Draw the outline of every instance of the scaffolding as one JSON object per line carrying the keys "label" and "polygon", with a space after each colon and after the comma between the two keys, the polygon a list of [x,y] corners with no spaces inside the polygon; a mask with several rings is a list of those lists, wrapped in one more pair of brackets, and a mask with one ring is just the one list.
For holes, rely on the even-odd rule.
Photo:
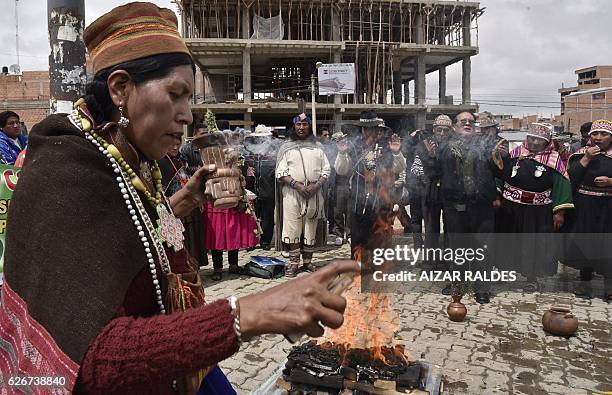
{"label": "scaffolding", "polygon": [[[249,37],[251,32],[243,34],[244,25],[242,21],[245,16],[251,22],[256,15],[262,18],[273,18],[281,15],[280,22],[285,24],[284,40],[322,41],[346,41],[400,43],[416,43],[417,16],[424,16],[425,43],[436,45],[461,46],[463,42],[463,23],[465,14],[470,12],[472,20],[476,20],[482,13],[481,9],[470,7],[470,3],[455,1],[436,2],[432,1],[384,0],[343,0],[337,1],[319,0],[181,0],[179,4],[185,15],[186,37],[194,38],[236,39]],[[255,39],[266,38],[256,36]]]}
{"label": "scaffolding", "polygon": [[[478,41],[478,19],[484,11],[477,2],[463,1],[409,0],[175,0],[181,9],[184,36],[188,39],[222,43],[237,42],[245,48],[249,47],[249,72],[248,85],[244,71],[229,67],[225,70],[212,70],[203,62],[203,72],[229,80],[228,85],[242,87],[243,95],[256,100],[293,100],[304,91],[317,61],[355,63],[356,77],[356,94],[335,98],[319,97],[319,101],[329,103],[397,105],[409,103],[408,82],[414,81],[415,104],[424,104],[425,74],[464,59],[464,74],[470,74],[469,57],[477,53]],[[294,53],[273,53],[263,62],[254,58],[262,53],[253,50],[269,43],[270,46],[284,44],[288,48],[296,48]],[[206,56],[235,57],[236,61],[243,60],[230,49],[219,50],[211,45],[209,52],[201,52],[203,60]],[[308,43],[330,43],[329,48],[316,53],[305,50]],[[216,97],[222,102],[224,97],[237,100],[237,92],[227,92]],[[332,46],[333,42],[341,44],[341,49]],[[469,89],[469,80],[463,87]]]}

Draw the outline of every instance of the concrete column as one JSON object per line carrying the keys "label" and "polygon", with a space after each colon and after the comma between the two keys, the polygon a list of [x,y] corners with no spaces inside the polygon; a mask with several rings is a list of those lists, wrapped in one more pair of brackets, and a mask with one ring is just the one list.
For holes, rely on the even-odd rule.
{"label": "concrete column", "polygon": [[419,110],[416,115],[416,128],[421,130],[425,129],[426,125],[426,114],[425,110]]}
{"label": "concrete column", "polygon": [[424,44],[425,42],[424,35],[423,18],[422,14],[417,14],[415,18],[415,40],[416,44]]}
{"label": "concrete column", "polygon": [[403,83],[403,87],[404,91],[403,96],[403,104],[405,105],[409,105],[410,103],[410,91],[409,80],[404,80]]}
{"label": "concrete column", "polygon": [[243,3],[241,3],[242,11],[241,15],[242,23],[242,38],[244,39],[248,39],[251,37],[250,26],[250,8],[246,7]]}
{"label": "concrete column", "polygon": [[332,40],[335,41],[341,41],[340,20],[340,16],[337,8],[332,5],[331,9],[332,13]]}
{"label": "concrete column", "polygon": [[333,132],[336,132],[341,131],[341,126],[343,118],[343,116],[342,112],[338,111],[337,110],[334,114],[333,118],[334,124],[333,128]]}
{"label": "concrete column", "polygon": [[446,104],[446,90],[447,86],[446,73],[446,67],[440,67],[438,71],[439,73],[439,104]]}
{"label": "concrete column", "polygon": [[[334,63],[341,63],[342,59],[342,55],[341,51],[336,51],[333,53],[333,57],[332,59]],[[336,105],[340,105],[342,101],[342,97],[343,96],[335,94],[337,95],[334,95],[334,104]]]}
{"label": "concrete column", "polygon": [[394,71],[393,74],[393,104],[402,104],[402,85],[401,70],[397,71]]}
{"label": "concrete column", "polygon": [[471,46],[471,12],[466,12],[463,17],[462,28],[463,26],[463,45],[466,46]]}
{"label": "concrete column", "polygon": [[[342,106],[342,95],[334,95],[334,105],[335,109],[334,110],[333,119],[334,123],[333,128],[334,131],[340,131],[340,126],[343,118],[341,110]],[[341,63],[342,59],[342,51],[336,51],[333,55],[333,63]],[[337,11],[334,12],[337,14]],[[339,18],[338,23],[339,25]],[[334,10],[336,9],[332,8]]]}
{"label": "concrete column", "polygon": [[252,93],[251,70],[250,44],[247,44],[243,51],[243,89],[244,103],[249,104],[251,103],[253,95]]}
{"label": "concrete column", "polygon": [[426,69],[424,57],[419,55],[415,60],[415,104],[425,104],[426,92]]}
{"label": "concrete column", "polygon": [[244,115],[245,126],[245,130],[252,130],[250,123],[252,120],[252,113],[250,112],[245,112]]}
{"label": "concrete column", "polygon": [[462,62],[462,100],[463,104],[471,104],[471,58],[467,55]]}

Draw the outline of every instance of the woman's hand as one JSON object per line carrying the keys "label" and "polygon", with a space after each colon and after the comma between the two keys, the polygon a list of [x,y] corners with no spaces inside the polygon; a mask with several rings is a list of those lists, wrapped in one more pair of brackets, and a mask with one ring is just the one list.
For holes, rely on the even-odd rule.
{"label": "woman's hand", "polygon": [[298,278],[268,289],[260,293],[247,296],[239,299],[240,311],[240,321],[243,340],[247,340],[255,336],[267,333],[289,334],[304,333],[312,337],[320,337],[324,332],[324,326],[336,329],[342,325],[344,319],[343,315],[346,304],[345,298],[328,291],[329,284],[341,273],[358,272],[360,268],[358,262],[345,260],[332,263],[312,274]]}
{"label": "woman's hand", "polygon": [[437,154],[438,145],[435,141],[431,141],[427,139],[423,141],[425,148],[428,154],[431,158],[435,158]]}
{"label": "woman's hand", "polygon": [[560,210],[553,214],[553,226],[555,231],[557,231],[563,226],[564,222],[564,210]]}
{"label": "woman's hand", "polygon": [[594,181],[595,185],[599,187],[608,187],[612,186],[612,178],[605,176],[599,176],[594,179]]}
{"label": "woman's hand", "polygon": [[389,147],[392,153],[397,154],[400,152],[401,146],[401,141],[400,137],[396,134],[393,134],[389,143]]}
{"label": "woman's hand", "polygon": [[195,208],[200,206],[205,202],[204,187],[205,178],[216,170],[216,166],[214,164],[200,167],[184,186],[172,196],[169,198],[170,204],[176,217],[184,217],[190,214]]}
{"label": "woman's hand", "polygon": [[589,160],[592,159],[601,152],[601,149],[598,147],[600,146],[594,146],[586,149],[585,155]]}

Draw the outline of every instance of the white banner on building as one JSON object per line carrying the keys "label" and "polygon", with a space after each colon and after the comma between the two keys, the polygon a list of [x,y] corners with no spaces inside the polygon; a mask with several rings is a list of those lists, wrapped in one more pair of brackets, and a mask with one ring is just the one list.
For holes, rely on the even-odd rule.
{"label": "white banner on building", "polygon": [[319,94],[322,95],[345,94],[355,94],[355,63],[336,63],[334,64],[322,64],[318,69],[318,76]]}

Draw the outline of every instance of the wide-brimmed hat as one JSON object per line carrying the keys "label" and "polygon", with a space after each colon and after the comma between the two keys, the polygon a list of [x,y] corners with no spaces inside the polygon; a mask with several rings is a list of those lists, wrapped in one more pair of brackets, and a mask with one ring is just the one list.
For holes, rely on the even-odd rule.
{"label": "wide-brimmed hat", "polygon": [[256,127],[254,132],[249,134],[248,136],[253,137],[261,137],[272,136],[272,128],[266,126],[262,124],[260,124]]}
{"label": "wide-brimmed hat", "polygon": [[334,141],[340,141],[349,137],[349,136],[342,131],[337,131],[339,132],[335,132],[331,137],[331,140]]}
{"label": "wide-brimmed hat", "polygon": [[477,121],[475,126],[482,129],[487,128],[493,127],[497,127],[499,126],[499,122],[492,118],[486,117],[482,118],[481,118]]}
{"label": "wide-brimmed hat", "polygon": [[360,114],[359,120],[354,122],[349,122],[352,124],[364,128],[378,128],[387,131],[391,130],[385,123],[384,119],[380,118],[375,112],[371,111],[365,111]]}

